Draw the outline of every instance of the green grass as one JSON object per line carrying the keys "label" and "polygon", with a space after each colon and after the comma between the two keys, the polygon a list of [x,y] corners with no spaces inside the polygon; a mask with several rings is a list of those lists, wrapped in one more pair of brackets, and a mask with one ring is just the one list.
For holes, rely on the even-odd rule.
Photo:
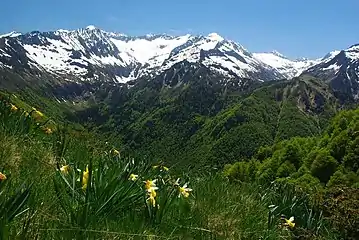
{"label": "green grass", "polygon": [[[48,122],[25,115],[20,108],[16,111],[11,111],[9,101],[0,101],[0,172],[6,175],[8,179],[0,180],[0,239],[290,239],[294,238],[311,239],[334,239],[335,235],[329,231],[319,211],[313,208],[306,198],[290,190],[276,186],[266,187],[253,183],[244,183],[230,182],[220,174],[203,173],[194,175],[190,172],[178,173],[174,166],[169,166],[169,172],[162,167],[153,168],[154,163],[149,159],[134,159],[121,153],[115,153],[111,144],[96,144],[95,140],[89,139],[82,133],[69,130],[53,123],[54,133],[46,134],[43,129],[47,126]],[[148,201],[149,193],[145,190],[144,180],[157,179],[156,184],[158,188],[155,205]],[[281,214],[288,218],[295,215],[296,226],[293,230],[282,225]],[[189,182],[189,187],[193,189],[188,198],[180,194],[179,187]],[[129,179],[131,173],[140,175],[135,182]],[[59,171],[65,165],[69,166],[69,172]],[[88,165],[88,180],[84,171]],[[181,178],[178,186],[176,178]]]}

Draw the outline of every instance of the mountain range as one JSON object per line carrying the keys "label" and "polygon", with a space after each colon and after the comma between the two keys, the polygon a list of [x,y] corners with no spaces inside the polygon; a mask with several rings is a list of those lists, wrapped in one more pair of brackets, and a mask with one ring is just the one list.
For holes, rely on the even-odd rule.
{"label": "mountain range", "polygon": [[322,58],[312,60],[306,59],[298,59],[292,60],[275,51],[264,53],[251,53],[238,43],[226,39],[215,33],[204,36],[196,35],[171,36],[166,34],[156,35],[150,34],[143,36],[128,36],[122,33],[108,32],[93,26],[70,31],[66,30],[60,30],[45,32],[33,31],[25,34],[14,32],[0,36],[0,68],[18,72],[24,71],[37,76],[46,73],[57,79],[79,82],[103,82],[126,83],[132,82],[142,77],[154,77],[174,68],[180,64],[199,65],[222,77],[222,82],[226,83],[232,79],[250,79],[256,81],[266,81],[288,79],[305,74],[309,74],[329,83],[336,90],[342,91],[357,99],[358,95],[358,74],[359,46],[355,45],[345,50],[339,51],[332,51]]}

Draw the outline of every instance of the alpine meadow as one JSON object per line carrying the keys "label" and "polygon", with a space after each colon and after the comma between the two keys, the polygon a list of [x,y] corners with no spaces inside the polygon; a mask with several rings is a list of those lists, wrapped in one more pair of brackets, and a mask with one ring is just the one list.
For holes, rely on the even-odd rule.
{"label": "alpine meadow", "polygon": [[13,32],[0,36],[0,239],[269,239],[359,239],[359,45],[353,45],[343,50],[330,52],[320,59],[290,59],[277,52],[251,52],[238,43],[216,34],[149,34],[141,36],[130,36],[122,33],[106,31],[92,25],[74,30],[34,31],[25,33]]}

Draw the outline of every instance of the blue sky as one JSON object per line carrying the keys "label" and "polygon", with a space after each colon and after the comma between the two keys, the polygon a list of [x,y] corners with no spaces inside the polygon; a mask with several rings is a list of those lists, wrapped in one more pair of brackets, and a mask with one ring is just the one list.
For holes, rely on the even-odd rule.
{"label": "blue sky", "polygon": [[76,29],[90,25],[94,25],[105,30],[121,32],[130,35],[140,35],[148,33],[158,33],[181,34],[187,33],[198,34],[205,34],[216,32],[225,37],[238,42],[252,52],[276,50],[290,57],[308,57],[312,58],[324,56],[327,52],[337,49],[342,49],[359,42],[359,34],[357,16],[359,5],[359,0],[199,0],[61,0],[57,1],[49,0],[16,0],[8,1],[2,0],[0,19],[0,33],[6,33],[14,30],[24,32],[35,30],[43,31],[61,29]]}

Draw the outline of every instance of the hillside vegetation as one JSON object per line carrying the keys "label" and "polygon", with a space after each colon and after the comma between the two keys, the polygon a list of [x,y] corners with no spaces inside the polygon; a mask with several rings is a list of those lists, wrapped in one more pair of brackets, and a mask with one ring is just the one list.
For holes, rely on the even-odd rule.
{"label": "hillside vegetation", "polygon": [[[353,230],[345,226],[333,231],[330,225],[336,223],[331,219],[338,214],[332,211],[328,217],[323,215],[321,210],[308,192],[299,190],[281,181],[263,184],[255,180],[236,182],[237,175],[227,175],[232,181],[223,176],[221,171],[214,173],[177,170],[174,159],[170,162],[147,158],[134,158],[114,147],[113,142],[107,142],[98,134],[65,126],[39,109],[19,100],[19,97],[2,97],[0,104],[1,133],[0,162],[0,235],[2,239],[160,239],[292,239],[335,239],[340,236],[352,236]],[[350,120],[348,113],[342,113],[345,119]],[[339,182],[331,181],[334,186]],[[327,141],[331,141],[330,135]],[[345,162],[351,162],[346,158]]]}
{"label": "hillside vegetation", "polygon": [[235,162],[243,158],[251,158],[260,146],[276,143],[281,140],[297,136],[314,136],[322,132],[326,127],[330,118],[337,112],[339,105],[333,92],[323,83],[317,79],[309,78],[298,78],[291,81],[270,82],[259,85],[249,80],[247,84],[241,87],[221,86],[216,78],[189,75],[188,83],[171,88],[162,85],[161,79],[150,81],[145,80],[128,89],[124,87],[104,89],[96,93],[95,100],[86,101],[89,107],[75,113],[77,117],[73,120],[85,125],[91,129],[104,133],[121,143],[121,150],[193,168],[203,169],[209,165],[213,167],[222,167],[227,163]]}
{"label": "hillside vegetation", "polygon": [[290,184],[304,191],[313,196],[314,200],[323,203],[322,207],[324,211],[330,218],[336,228],[341,230],[345,229],[346,233],[346,238],[354,238],[358,236],[359,212],[358,210],[359,198],[359,110],[343,111],[336,115],[325,132],[316,137],[297,137],[287,140],[279,142],[273,145],[261,147],[250,161],[241,161],[225,167],[224,174],[232,180],[237,180],[241,182],[258,182],[265,184],[272,181]]}

